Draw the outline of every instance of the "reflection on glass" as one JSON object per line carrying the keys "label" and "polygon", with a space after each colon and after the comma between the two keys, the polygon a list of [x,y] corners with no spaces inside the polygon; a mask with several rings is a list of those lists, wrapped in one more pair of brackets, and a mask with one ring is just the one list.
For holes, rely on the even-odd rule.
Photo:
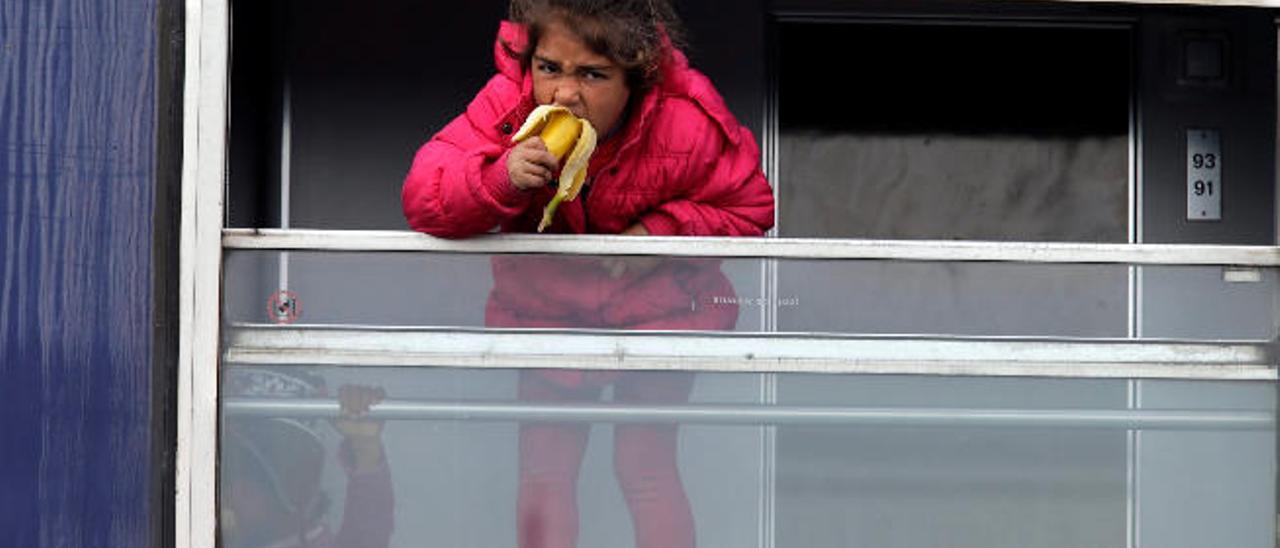
{"label": "reflection on glass", "polygon": [[[630,546],[634,535],[643,535],[640,546],[678,546],[677,540],[694,538],[703,546],[757,546],[761,427],[690,424],[669,419],[611,424],[591,406],[629,406],[638,409],[660,409],[676,405],[757,405],[761,376],[649,372],[605,373],[564,370],[530,371],[362,367],[300,367],[270,368],[322,379],[327,385],[385,386],[388,398],[371,409],[370,417],[382,417],[388,405],[430,404],[434,411],[419,415],[401,414],[386,420],[385,445],[395,487],[395,526],[390,546],[515,547],[522,538],[531,542],[577,537],[577,546]],[[245,405],[261,403],[265,398],[247,398],[224,391],[223,409],[225,421],[289,420],[305,422],[325,415],[303,405],[273,407],[268,411],[247,412]],[[450,405],[503,409],[501,417],[479,413],[466,420],[440,419],[439,410]],[[340,476],[324,483],[336,486],[328,519],[335,529],[342,513],[339,502],[346,479]],[[583,413],[571,418],[548,418],[545,408],[579,408]],[[236,458],[224,442],[224,486],[242,469],[226,469],[226,459]],[[237,366],[231,369],[258,369],[262,366]],[[275,396],[268,400],[305,401]],[[256,477],[243,477],[240,482],[258,481]]]}
{"label": "reflection on glass", "polygon": [[[1166,338],[1194,340],[1269,340],[1279,333],[1274,320],[1280,285],[1275,269],[1259,268],[1247,282],[1228,277],[1221,266],[798,259],[778,259],[774,289],[766,286],[762,259],[502,254],[291,252],[234,250],[227,253],[224,303],[227,322],[258,324],[537,328],[767,332],[765,317],[774,312],[778,332],[862,335],[953,335],[987,337]],[[297,313],[278,314],[274,305],[282,294],[292,297]]]}
{"label": "reflection on glass", "polygon": [[[279,548],[295,546],[321,548],[387,548],[394,528],[394,498],[392,480],[382,439],[383,421],[361,417],[386,396],[383,388],[345,384],[338,389],[341,415],[332,420],[279,417],[226,417],[222,431],[220,532],[223,546],[230,548]],[[293,399],[323,397],[326,393],[323,378],[297,369],[231,368],[224,377],[228,396],[267,399]],[[334,500],[323,485],[326,464],[336,459],[346,479],[336,529],[327,518]],[[329,438],[336,433],[337,447],[330,448]]]}
{"label": "reflection on glass", "polygon": [[[556,255],[502,255],[290,252],[234,251],[227,253],[225,317],[229,322],[320,324],[399,325],[460,327],[546,327],[634,330],[697,330],[760,331],[763,307],[760,260],[625,256]],[[300,312],[294,316],[274,314],[271,300],[284,289],[295,299]]]}
{"label": "reflection on glass", "polygon": [[512,256],[493,258],[494,285],[486,305],[486,325],[496,327],[548,327],[680,330],[734,330],[738,315],[737,294],[716,260],[654,257],[598,257]]}
{"label": "reflection on glass", "polygon": [[[619,487],[632,517],[636,548],[692,548],[695,544],[694,521],[677,462],[678,424],[616,424],[613,434],[613,465]],[[579,527],[577,483],[591,428],[589,423],[521,423],[519,437],[518,545],[531,548],[577,546]],[[642,404],[680,404],[688,402],[693,383],[693,373],[584,372],[568,370],[527,371],[520,377],[519,394],[522,400],[544,402],[597,401],[606,386],[612,385],[614,402]]]}
{"label": "reflection on glass", "polygon": [[[319,397],[315,388],[248,390],[235,385],[236,367],[227,371],[221,467],[223,534],[227,546],[246,546],[249,533],[262,538],[328,530],[333,537],[361,530],[351,546],[412,546],[510,547],[542,541],[581,546],[679,546],[694,539],[699,546],[845,546],[1003,548],[1124,545],[1129,530],[1173,548],[1215,545],[1262,548],[1274,536],[1275,390],[1271,382],[1156,381],[779,374],[773,387],[776,401],[765,400],[766,377],[752,374],[362,367],[245,367],[287,387],[281,376],[304,379],[309,385],[385,387],[386,400],[373,404],[366,418],[381,419],[386,481],[394,481],[394,506],[389,485],[367,490],[342,466],[341,435],[329,425],[340,416],[340,389]],[[281,498],[302,509],[310,499],[330,502],[307,527],[261,502]],[[1195,420],[1177,425],[1145,423],[1136,431],[1122,415],[1166,413]],[[815,409],[850,411],[841,420],[816,420],[802,412]],[[266,411],[246,412],[246,403],[285,402]],[[1122,416],[1111,422],[1080,419],[1096,411]],[[944,413],[935,420],[915,420],[921,410]],[[999,411],[1023,420],[1000,419],[982,410]],[[329,402],[324,412],[301,402]],[[1037,421],[1047,411],[1059,419]]]}

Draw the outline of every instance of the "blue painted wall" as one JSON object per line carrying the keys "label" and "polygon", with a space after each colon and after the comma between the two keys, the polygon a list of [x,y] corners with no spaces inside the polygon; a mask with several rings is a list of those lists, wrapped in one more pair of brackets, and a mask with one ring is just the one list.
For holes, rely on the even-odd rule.
{"label": "blue painted wall", "polygon": [[152,255],[156,145],[156,0],[0,0],[0,259],[0,513],[0,547],[55,547],[144,546],[150,544],[151,489]]}

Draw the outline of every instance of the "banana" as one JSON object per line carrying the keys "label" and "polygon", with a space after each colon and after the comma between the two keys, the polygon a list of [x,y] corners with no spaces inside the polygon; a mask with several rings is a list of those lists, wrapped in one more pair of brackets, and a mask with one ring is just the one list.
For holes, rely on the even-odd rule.
{"label": "banana", "polygon": [[554,197],[547,205],[537,231],[542,232],[551,222],[558,205],[563,201],[572,201],[576,198],[586,179],[589,160],[596,147],[597,139],[596,131],[587,120],[576,117],[565,106],[541,105],[532,112],[512,138],[512,142],[520,142],[536,134],[542,139],[551,153],[561,165],[558,188]]}

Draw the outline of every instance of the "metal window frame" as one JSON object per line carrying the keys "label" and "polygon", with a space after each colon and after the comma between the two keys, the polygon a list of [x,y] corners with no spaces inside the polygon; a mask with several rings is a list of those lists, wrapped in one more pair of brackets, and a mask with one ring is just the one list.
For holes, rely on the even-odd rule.
{"label": "metal window frame", "polygon": [[229,45],[229,0],[186,0],[184,113],[180,253],[177,460],[175,470],[175,546],[195,548],[216,548],[217,488],[216,478],[218,401],[217,375],[223,209],[227,149]]}
{"label": "metal window frame", "polygon": [[221,243],[225,249],[340,252],[421,252],[479,254],[648,255],[692,257],[787,259],[1039,263],[1197,266],[1208,265],[1263,268],[1280,267],[1280,246],[1177,244],[1126,244],[1027,242],[894,240],[854,240],[791,238],[745,238],[576,235],[488,234],[457,241],[406,231],[269,229],[224,229]]}
{"label": "metal window frame", "polygon": [[839,336],[798,333],[747,333],[522,329],[470,329],[317,325],[313,326],[243,324],[230,327],[223,356],[226,364],[433,367],[522,369],[527,368],[567,368],[589,370],[695,371],[700,372],[979,376],[988,377],[1123,378],[1274,381],[1278,378],[1270,345],[1260,343],[1167,341],[889,336]]}
{"label": "metal window frame", "polygon": [[[228,130],[230,0],[185,0],[185,81],[183,90],[182,211],[180,243],[178,393],[174,528],[176,547],[216,548],[218,376],[222,254],[224,249],[278,249],[328,251],[415,251],[461,253],[532,253],[700,256],[773,258],[914,260],[921,261],[996,261],[1042,263],[1097,263],[1213,265],[1265,268],[1280,266],[1280,247],[964,242],[926,242],[763,239],[567,237],[505,235],[471,239],[464,242],[440,240],[413,233],[285,230],[223,230]],[[1255,344],[1240,349],[1249,356],[1237,378],[1275,378],[1275,368],[1269,349]],[[1158,0],[1131,3],[1280,8],[1280,0]],[[1117,376],[1137,372],[1120,367],[1107,371]],[[989,344],[993,341],[951,341],[969,345]],[[969,374],[993,374],[989,371],[969,369]],[[1113,0],[1057,0],[1070,3]],[[572,336],[589,337],[597,335],[578,332]],[[768,369],[777,372],[780,360]],[[1214,370],[1226,371],[1221,363]]]}
{"label": "metal window frame", "polygon": [[[382,420],[454,420],[502,422],[570,422],[649,423],[755,426],[789,425],[808,426],[978,427],[1043,428],[1078,428],[1124,430],[1255,431],[1275,428],[1275,414],[1264,410],[1240,410],[1218,411],[1177,409],[1141,410],[1025,409],[977,408],[900,408],[825,406],[720,404],[673,405],[601,404],[565,404],[472,400],[433,401],[387,400],[369,411],[366,417]],[[226,398],[223,409],[227,414],[242,417],[339,418],[339,403],[333,400],[314,399]]]}

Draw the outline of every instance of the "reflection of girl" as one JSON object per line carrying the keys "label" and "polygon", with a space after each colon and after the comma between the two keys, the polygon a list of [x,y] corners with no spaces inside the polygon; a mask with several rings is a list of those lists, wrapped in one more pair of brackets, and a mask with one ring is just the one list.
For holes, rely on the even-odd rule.
{"label": "reflection of girl", "polygon": [[[320,423],[284,418],[229,418],[223,432],[221,467],[221,545],[231,548],[387,548],[392,533],[394,506],[392,487],[381,439],[381,422],[358,418],[384,397],[383,389],[344,385],[339,390],[339,401],[344,417],[332,423],[343,438],[339,456],[348,480],[341,525],[336,534],[323,523],[328,504],[320,485],[326,450],[319,434]],[[280,398],[321,396],[324,391],[321,379],[298,373],[286,373],[260,368],[239,368],[228,373],[226,381],[229,396]]]}
{"label": "reflection of girl", "polygon": [[[467,237],[499,227],[505,232],[533,232],[553,194],[557,163],[538,137],[513,144],[510,137],[537,105],[557,104],[590,121],[602,138],[588,168],[588,180],[577,200],[561,204],[547,232],[640,235],[696,235],[759,236],[773,224],[773,194],[760,169],[759,149],[750,132],[739,124],[707,78],[691,68],[677,47],[680,25],[667,0],[512,0],[511,21],[502,23],[494,50],[498,70],[463,113],[418,150],[402,193],[405,216],[414,229],[443,237]],[[486,310],[486,324],[505,327],[598,327],[628,329],[733,329],[737,315],[737,304],[713,304],[713,297],[733,297],[733,290],[715,262],[523,257],[494,258],[494,286]],[[577,543],[578,519],[574,488],[588,432],[586,425],[525,424],[520,431],[521,480],[518,509],[521,548],[571,548]],[[615,468],[634,520],[638,548],[686,548],[694,545],[693,521],[676,465],[676,427],[630,424],[616,429]],[[679,403],[688,399],[693,377],[686,374],[585,374],[569,371],[541,371],[521,375],[520,397],[542,401],[595,400],[610,382],[619,401]]]}

